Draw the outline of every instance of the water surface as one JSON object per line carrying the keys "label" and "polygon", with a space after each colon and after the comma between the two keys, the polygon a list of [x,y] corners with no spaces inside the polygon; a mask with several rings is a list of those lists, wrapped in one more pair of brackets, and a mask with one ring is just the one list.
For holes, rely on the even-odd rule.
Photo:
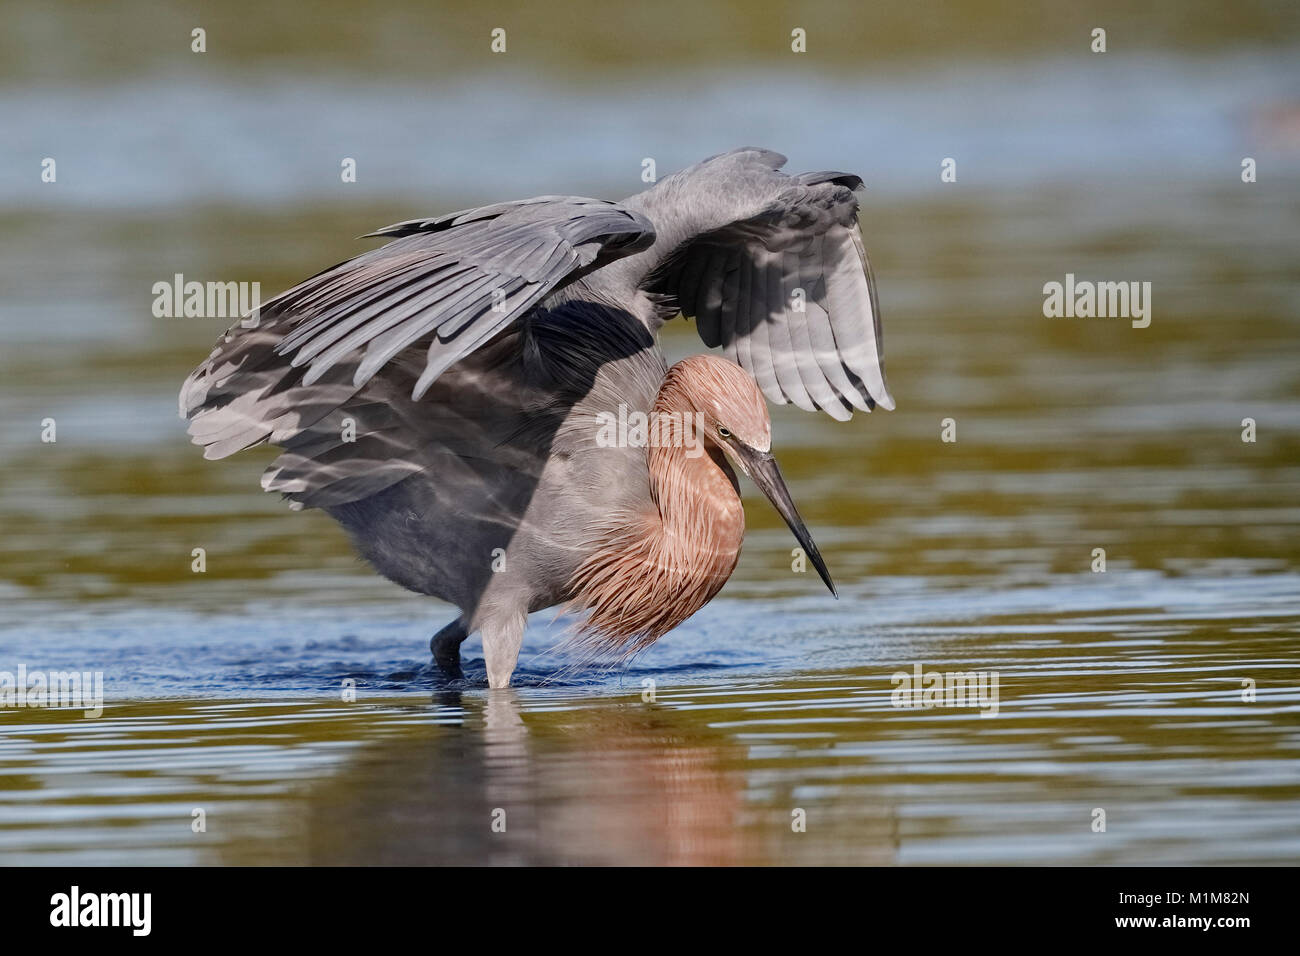
{"label": "water surface", "polygon": [[[988,50],[934,62],[897,50],[862,68],[842,49],[814,67],[772,71],[756,35],[727,53],[728,69],[594,72],[475,66],[450,81],[377,56],[408,21],[396,15],[350,54],[329,18],[288,45],[302,57],[314,41],[335,60],[289,70],[236,31],[233,60],[161,54],[147,30],[121,40],[142,59],[130,69],[80,35],[61,81],[13,58],[0,74],[0,519],[0,669],[102,671],[107,701],[98,720],[74,710],[0,709],[0,861],[7,863],[1300,863],[1300,255],[1300,151],[1292,118],[1300,84],[1293,38],[1260,13],[1228,49],[1193,31],[1184,47],[1092,60],[1007,26],[1016,55],[992,63]],[[427,639],[455,612],[373,577],[325,515],[293,512],[257,487],[268,451],[205,463],[176,419],[176,388],[226,323],[152,317],[152,283],[173,277],[261,282],[267,295],[367,246],[351,238],[385,223],[527,192],[631,193],[647,155],[662,171],[748,141],[784,150],[798,168],[835,166],[865,173],[864,230],[880,283],[889,379],[899,409],[840,423],[774,408],[775,451],[842,592],[833,602],[813,575],[791,570],[791,535],[749,487],[743,561],[719,599],[623,669],[574,669],[558,644],[569,621],[533,616],[514,691],[488,694],[477,640],[466,645],[466,680],[449,683],[427,668]],[[1152,282],[1153,321],[1044,319],[1041,287],[1065,277]],[[892,674],[923,670],[998,673],[998,709],[894,707]],[[60,157],[57,187],[19,171],[49,150]],[[363,149],[357,190],[339,187],[338,158]],[[663,337],[673,358],[700,348],[685,325]],[[14,21],[24,37],[42,33],[35,6]],[[939,159],[958,157],[958,183],[938,182]],[[1240,182],[1241,157],[1259,159],[1259,182]],[[934,42],[951,51],[965,16]],[[57,442],[39,440],[46,418],[57,421]]]}

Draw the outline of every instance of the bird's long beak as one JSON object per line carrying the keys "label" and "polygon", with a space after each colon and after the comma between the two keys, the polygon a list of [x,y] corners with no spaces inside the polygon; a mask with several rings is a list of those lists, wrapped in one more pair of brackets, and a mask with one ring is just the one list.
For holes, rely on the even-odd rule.
{"label": "bird's long beak", "polygon": [[811,561],[833,596],[838,597],[836,589],[818,549],[807,527],[798,512],[774,456],[769,452],[760,452],[737,441],[733,447],[736,455],[749,477],[768,499],[790,528],[799,544]]}

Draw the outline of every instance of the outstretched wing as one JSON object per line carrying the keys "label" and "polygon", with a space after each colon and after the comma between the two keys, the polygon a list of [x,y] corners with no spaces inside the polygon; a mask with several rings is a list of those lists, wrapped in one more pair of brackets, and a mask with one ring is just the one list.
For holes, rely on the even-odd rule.
{"label": "outstretched wing", "polygon": [[396,237],[387,244],[318,274],[263,305],[253,328],[235,325],[182,387],[181,416],[191,418],[190,433],[209,458],[221,457],[266,439],[280,443],[311,426],[355,395],[382,367],[408,348],[428,344],[424,364],[410,394],[418,401],[442,372],[500,333],[552,291],[614,259],[647,248],[654,240],[654,228],[644,216],[613,203],[586,198],[549,196],[464,211],[447,216],[395,224],[373,234]]}
{"label": "outstretched wing", "polygon": [[785,158],[769,150],[745,149],[715,157],[668,178],[626,203],[647,212],[665,235],[675,226],[687,235],[641,283],[647,291],[670,296],[684,316],[694,318],[705,345],[722,348],[727,357],[749,371],[772,402],[825,411],[841,421],[850,418],[852,409],[895,408],[885,380],[880,319],[874,280],[858,224],[857,176],[832,171],[789,176],[778,171]]}

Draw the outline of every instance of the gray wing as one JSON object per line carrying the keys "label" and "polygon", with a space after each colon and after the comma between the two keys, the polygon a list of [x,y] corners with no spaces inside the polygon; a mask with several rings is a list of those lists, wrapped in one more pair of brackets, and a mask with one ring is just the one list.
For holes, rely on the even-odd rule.
{"label": "gray wing", "polygon": [[[313,423],[276,439],[283,450],[262,476],[262,488],[288,497],[294,508],[328,508],[366,499],[412,476],[426,475],[448,502],[458,501],[466,513],[489,514],[501,489],[535,482],[546,460],[532,444],[511,440],[513,430],[518,428],[521,409],[546,409],[547,396],[524,372],[523,328],[517,325],[448,370],[420,401],[411,397],[412,386],[423,370],[422,356],[414,348],[399,356],[354,395]],[[501,478],[508,471],[514,480]]]}
{"label": "gray wing", "polygon": [[423,367],[410,392],[418,401],[442,372],[503,331],[550,292],[616,258],[645,249],[655,238],[648,219],[613,203],[576,197],[540,197],[388,226],[375,235],[396,237],[385,245],[318,274],[263,305],[252,328],[235,325],[181,388],[181,416],[191,418],[190,433],[208,457],[219,458],[266,439],[280,444],[315,424],[353,397],[385,365],[411,347],[426,346]]}
{"label": "gray wing", "polygon": [[365,353],[353,377],[359,386],[399,352],[430,335],[427,362],[412,394],[417,400],[442,371],[514,321],[553,289],[593,266],[646,247],[655,238],[652,225],[642,217],[612,203],[573,197],[541,197],[520,202],[497,204],[434,219],[410,221],[383,228],[373,235],[397,237],[393,242],[317,276],[279,296],[272,304],[279,311],[297,313],[293,327],[277,348],[281,355],[292,355],[292,366],[309,366],[303,384],[312,384],[341,358],[364,346]]}
{"label": "gray wing", "polygon": [[750,372],[771,402],[792,403],[805,410],[822,409],[841,421],[850,418],[852,409],[895,408],[884,377],[880,316],[874,280],[858,224],[857,176],[829,171],[790,176],[777,171],[786,159],[770,151],[747,149],[721,155],[670,177],[629,203],[645,209],[664,234],[671,228],[664,217],[675,214],[668,204],[691,207],[685,229],[688,235],[642,282],[647,291],[670,296],[684,316],[695,318],[701,339]]}

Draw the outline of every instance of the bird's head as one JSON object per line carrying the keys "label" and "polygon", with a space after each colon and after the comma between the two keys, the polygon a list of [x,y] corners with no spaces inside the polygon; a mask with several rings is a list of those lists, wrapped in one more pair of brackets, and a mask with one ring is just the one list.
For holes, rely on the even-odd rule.
{"label": "bird's head", "polygon": [[755,380],[738,365],[714,355],[697,355],[676,363],[669,373],[681,397],[699,417],[702,441],[706,447],[718,449],[762,491],[790,528],[798,542],[833,595],[839,596],[818,549],[797,509],[771,450],[771,424],[766,401]]}

